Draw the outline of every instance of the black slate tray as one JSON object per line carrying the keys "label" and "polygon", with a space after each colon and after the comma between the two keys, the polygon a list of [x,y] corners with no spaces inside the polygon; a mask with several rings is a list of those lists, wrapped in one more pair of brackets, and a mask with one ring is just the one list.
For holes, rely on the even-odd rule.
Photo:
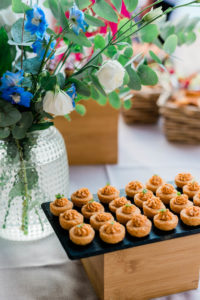
{"label": "black slate tray", "polygon": [[[168,232],[164,232],[159,230],[153,226],[150,235],[144,238],[137,238],[130,236],[127,232],[124,240],[118,244],[112,245],[104,243],[100,238],[98,232],[96,232],[95,237],[91,244],[84,246],[79,246],[72,243],[69,238],[68,231],[62,229],[59,223],[58,217],[53,216],[50,211],[49,206],[50,202],[42,203],[42,208],[65,251],[69,258],[73,260],[94,256],[111,252],[124,249],[143,245],[172,239],[190,235],[200,233],[200,226],[196,227],[191,227],[184,225],[180,219],[178,225],[174,230]],[[125,191],[121,189],[120,194],[121,196],[125,196]],[[94,200],[99,202],[97,195],[94,195]],[[105,206],[105,210],[108,211],[108,207]],[[76,206],[75,209],[80,210]]]}

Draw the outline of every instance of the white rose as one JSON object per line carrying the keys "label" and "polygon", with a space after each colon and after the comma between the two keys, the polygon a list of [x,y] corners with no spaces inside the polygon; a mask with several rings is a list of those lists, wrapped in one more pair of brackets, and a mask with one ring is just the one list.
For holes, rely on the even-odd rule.
{"label": "white rose", "polygon": [[72,111],[74,110],[71,97],[63,91],[60,90],[59,92],[55,92],[55,93],[51,91],[47,91],[43,100],[43,107],[44,111],[48,113],[53,114],[56,116],[62,116],[68,114]]}
{"label": "white rose", "polygon": [[107,94],[111,92],[122,85],[123,84],[124,74],[125,74],[125,70],[121,64],[118,61],[114,60],[108,60],[104,65],[103,64],[97,73],[96,73],[99,80],[99,81]]}

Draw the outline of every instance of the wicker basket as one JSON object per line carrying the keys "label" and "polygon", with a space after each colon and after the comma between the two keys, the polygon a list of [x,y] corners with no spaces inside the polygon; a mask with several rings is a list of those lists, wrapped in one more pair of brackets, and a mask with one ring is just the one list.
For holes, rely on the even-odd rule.
{"label": "wicker basket", "polygon": [[177,142],[187,144],[200,144],[200,91],[188,91],[182,90],[175,93],[167,99],[165,96],[165,101],[160,102],[160,112],[162,115],[164,120],[163,125],[165,134],[168,140],[172,142]]}

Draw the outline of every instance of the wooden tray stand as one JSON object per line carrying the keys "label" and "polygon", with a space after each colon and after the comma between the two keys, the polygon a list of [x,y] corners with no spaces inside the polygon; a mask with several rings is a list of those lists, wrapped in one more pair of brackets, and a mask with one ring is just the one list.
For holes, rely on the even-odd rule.
{"label": "wooden tray stand", "polygon": [[177,293],[197,288],[199,279],[200,247],[200,234],[196,234],[189,236],[183,237],[165,241],[127,249],[88,258],[85,258],[81,260],[84,267],[91,282],[95,289],[97,294],[101,300],[145,300],[166,295]]}

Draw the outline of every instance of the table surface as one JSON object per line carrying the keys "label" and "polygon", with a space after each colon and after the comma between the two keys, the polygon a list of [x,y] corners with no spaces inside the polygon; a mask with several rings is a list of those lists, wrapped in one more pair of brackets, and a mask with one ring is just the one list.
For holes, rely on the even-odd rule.
{"label": "table surface", "polygon": [[[96,296],[84,271],[82,266],[79,261],[70,261],[67,257],[56,236],[53,235],[45,239],[35,242],[21,243],[12,242],[0,239],[0,300],[80,300],[84,299],[89,300],[97,300]],[[70,167],[70,180],[71,191],[73,191],[81,186],[87,186],[94,193],[102,186],[109,182],[119,188],[123,188],[128,181],[135,179],[145,182],[151,175],[156,173],[162,176],[166,179],[173,178],[179,171],[189,171],[199,179],[200,169],[199,159],[200,155],[200,146],[186,146],[171,144],[168,143],[162,133],[161,124],[150,126],[126,126],[120,117],[119,128],[119,161],[118,165],[94,166],[76,166]],[[159,300],[200,300],[200,289],[194,291],[190,291],[185,293],[159,298]]]}

